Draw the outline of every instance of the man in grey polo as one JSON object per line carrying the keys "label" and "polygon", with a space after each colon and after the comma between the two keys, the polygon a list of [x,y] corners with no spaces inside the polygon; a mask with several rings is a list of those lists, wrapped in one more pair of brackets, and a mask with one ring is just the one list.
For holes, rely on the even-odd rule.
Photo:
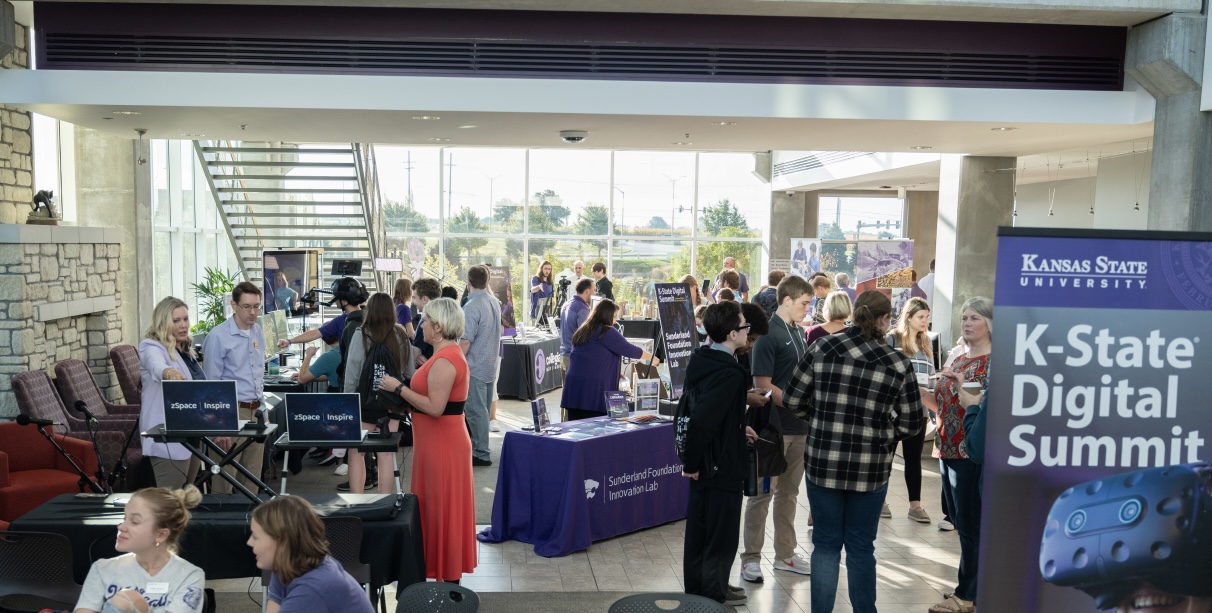
{"label": "man in grey polo", "polygon": [[492,390],[496,383],[496,364],[500,352],[501,330],[501,303],[486,289],[489,275],[487,268],[477,265],[468,270],[469,295],[463,308],[465,320],[464,332],[459,344],[466,356],[469,367],[470,379],[465,414],[472,440],[472,466],[491,466],[489,447],[489,410],[492,399]]}

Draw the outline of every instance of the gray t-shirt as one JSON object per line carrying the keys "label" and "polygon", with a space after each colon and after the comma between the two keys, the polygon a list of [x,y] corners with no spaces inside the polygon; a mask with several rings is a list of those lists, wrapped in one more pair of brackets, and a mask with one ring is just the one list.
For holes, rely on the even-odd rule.
{"label": "gray t-shirt", "polygon": [[[770,319],[768,334],[758,339],[750,356],[751,374],[755,377],[771,377],[774,386],[785,392],[790,384],[794,369],[807,351],[805,337],[801,327],[796,323],[789,324],[782,320],[776,312]],[[785,435],[802,435],[808,432],[807,423],[795,417],[793,413],[785,408],[775,406]]]}
{"label": "gray t-shirt", "polygon": [[491,383],[496,381],[497,358],[500,354],[501,328],[501,306],[499,301],[487,290],[477,290],[470,294],[467,302],[463,308],[465,321],[464,332],[460,340],[467,340],[470,346],[466,354],[470,375],[483,383]]}
{"label": "gray t-shirt", "polygon": [[143,593],[148,603],[150,613],[199,613],[203,607],[205,576],[201,569],[173,554],[169,561],[155,576],[150,576],[138,563],[132,552],[114,558],[98,560],[92,566],[83,585],[76,609],[101,611],[106,601],[115,594],[126,589],[133,589]]}

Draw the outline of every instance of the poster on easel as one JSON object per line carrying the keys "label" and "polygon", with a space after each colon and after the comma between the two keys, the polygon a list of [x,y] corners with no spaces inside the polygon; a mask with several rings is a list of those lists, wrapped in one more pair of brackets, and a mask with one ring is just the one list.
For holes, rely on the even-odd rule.
{"label": "poster on easel", "polygon": [[489,289],[501,303],[502,313],[501,321],[504,329],[504,336],[517,336],[517,327],[511,286],[510,269],[506,266],[490,266]]}
{"label": "poster on easel", "polygon": [[977,610],[1093,612],[1098,611],[1212,611],[1212,552],[1212,451],[1206,439],[1212,428],[1208,399],[1212,393],[1212,234],[1073,230],[1004,227],[999,230],[992,348],[984,442],[982,525]]}
{"label": "poster on easel", "polygon": [[661,326],[661,334],[665,350],[665,363],[668,369],[670,381],[670,396],[674,401],[681,397],[686,375],[686,369],[691,355],[698,345],[693,308],[690,300],[688,287],[681,283],[662,283],[655,285],[658,315]]}
{"label": "poster on easel", "polygon": [[815,273],[821,271],[821,240],[814,238],[792,238],[791,243],[791,257],[789,263],[788,274],[806,279]]}

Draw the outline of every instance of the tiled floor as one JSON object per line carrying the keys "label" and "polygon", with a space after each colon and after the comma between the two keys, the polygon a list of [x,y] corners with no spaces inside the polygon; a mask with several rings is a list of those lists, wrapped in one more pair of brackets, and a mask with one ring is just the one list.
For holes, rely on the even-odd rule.
{"label": "tiled floor", "polygon": [[[479,566],[474,574],[465,576],[462,584],[479,592],[682,591],[683,522],[677,522],[593,544],[588,550],[560,558],[544,558],[535,554],[531,545],[518,542],[479,545]],[[955,532],[940,532],[935,525],[941,514],[939,507],[939,478],[935,472],[923,471],[923,504],[936,523],[920,524],[905,517],[908,507],[901,463],[894,466],[888,499],[895,517],[881,520],[876,545],[877,569],[877,602],[881,613],[924,613],[954,588],[959,556],[959,543]],[[739,560],[734,564],[732,584],[742,586],[748,591],[749,603],[737,611],[784,612],[809,611],[810,577],[772,569],[773,557],[772,525],[768,522],[766,546],[761,562],[765,583],[746,583],[739,580]],[[522,402],[502,401],[498,415],[503,427],[519,427],[529,422],[529,407]],[[800,554],[810,558],[812,547],[807,522],[807,495],[801,490],[796,521]],[[847,595],[845,561],[843,556],[836,611],[842,613],[851,612]],[[558,406],[559,391],[548,395],[548,406]]]}
{"label": "tiled floor", "polygon": [[[479,565],[474,574],[465,576],[462,584],[478,592],[571,592],[682,591],[682,554],[684,522],[680,521],[594,544],[588,550],[560,558],[544,558],[535,554],[531,545],[513,541],[496,544],[479,544]],[[881,520],[876,545],[877,569],[877,602],[880,613],[924,613],[954,588],[959,556],[959,542],[955,532],[938,532],[940,483],[937,473],[927,469],[923,474],[923,501],[934,522],[924,525],[906,518],[907,502],[902,467],[898,459],[887,496],[895,517]],[[760,584],[741,582],[739,561],[734,564],[731,583],[746,588],[750,602],[736,610],[769,613],[809,611],[811,577],[773,570],[772,525],[768,522],[762,565],[765,582]],[[505,400],[500,403],[498,417],[503,429],[516,429],[531,422],[528,402]],[[806,493],[801,489],[796,521],[799,553],[810,558],[812,547],[807,522],[808,510]],[[258,581],[232,580],[213,583],[221,591],[259,593]],[[845,561],[843,556],[835,612],[850,613],[851,609],[847,595]],[[559,406],[560,389],[546,395],[548,407]],[[501,444],[503,434],[493,434],[490,443],[495,447]],[[388,588],[389,602],[394,605],[394,588]],[[605,596],[600,610],[606,610],[610,596]],[[558,419],[558,411],[551,411],[553,418]]]}

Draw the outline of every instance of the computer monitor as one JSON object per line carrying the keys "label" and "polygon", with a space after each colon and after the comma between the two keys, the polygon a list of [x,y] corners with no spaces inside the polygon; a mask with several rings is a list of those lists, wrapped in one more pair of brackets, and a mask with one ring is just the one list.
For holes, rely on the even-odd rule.
{"label": "computer monitor", "polygon": [[264,300],[263,298],[264,312],[285,311],[287,316],[318,312],[318,303],[314,301],[310,302],[306,300],[309,290],[320,287],[321,264],[320,259],[322,251],[317,249],[307,250],[268,250],[263,252]]}
{"label": "computer monitor", "polygon": [[265,340],[264,347],[264,361],[275,360],[281,350],[277,348],[278,340],[289,339],[289,334],[287,330],[287,313],[283,310],[278,310],[258,316],[258,324],[262,331]]}

